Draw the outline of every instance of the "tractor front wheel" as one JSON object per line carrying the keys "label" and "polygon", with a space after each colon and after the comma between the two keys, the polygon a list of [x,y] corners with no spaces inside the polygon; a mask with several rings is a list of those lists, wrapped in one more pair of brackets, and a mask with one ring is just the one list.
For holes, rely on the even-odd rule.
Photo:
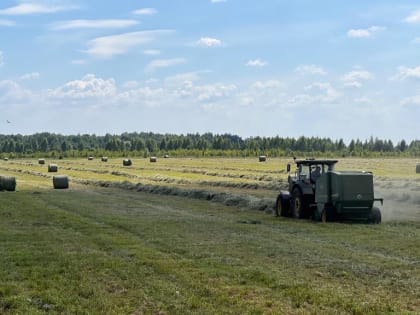
{"label": "tractor front wheel", "polygon": [[284,195],[281,193],[280,193],[277,198],[276,205],[274,210],[273,213],[275,217],[282,216],[288,216],[290,211],[290,209],[289,194],[285,195]]}
{"label": "tractor front wheel", "polygon": [[295,188],[292,193],[292,216],[299,219],[304,217],[305,205],[304,201],[304,197],[302,193],[299,188]]}

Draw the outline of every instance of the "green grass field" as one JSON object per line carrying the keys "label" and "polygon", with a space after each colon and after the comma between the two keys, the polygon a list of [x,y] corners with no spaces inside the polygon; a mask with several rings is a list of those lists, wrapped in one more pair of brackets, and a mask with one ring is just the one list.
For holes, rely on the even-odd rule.
{"label": "green grass field", "polygon": [[[277,191],[285,185],[285,160],[270,159],[266,164],[250,159],[159,159],[157,164],[144,159],[134,159],[132,168],[123,167],[120,158],[104,164],[97,160],[56,160],[60,173],[71,177],[70,190],[53,190],[51,176],[37,161],[24,160],[0,161],[0,174],[17,176],[17,192],[0,192],[0,314],[340,314],[420,314],[420,180],[413,170],[416,161],[391,159],[381,160],[341,160],[338,168],[372,170],[376,175],[377,189],[389,199],[388,220],[380,225],[327,223],[321,224],[306,220],[273,217],[262,211],[255,211],[234,203],[242,197],[274,202]],[[198,191],[233,196],[230,203],[216,198],[211,202],[193,195],[188,198],[173,196],[171,189]],[[142,192],[138,183],[152,187],[154,194]]]}

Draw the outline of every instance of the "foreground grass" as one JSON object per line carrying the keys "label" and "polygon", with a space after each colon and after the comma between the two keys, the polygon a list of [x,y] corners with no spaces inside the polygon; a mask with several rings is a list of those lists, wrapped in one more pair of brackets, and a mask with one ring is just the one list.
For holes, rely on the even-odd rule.
{"label": "foreground grass", "polygon": [[131,192],[122,190],[90,188],[74,185],[70,191],[58,191],[36,188],[29,181],[20,191],[13,193],[0,193],[0,313],[11,314],[278,314],[420,314],[420,223],[388,223],[380,225],[323,224],[285,219],[275,219],[261,212],[246,211],[203,201]]}

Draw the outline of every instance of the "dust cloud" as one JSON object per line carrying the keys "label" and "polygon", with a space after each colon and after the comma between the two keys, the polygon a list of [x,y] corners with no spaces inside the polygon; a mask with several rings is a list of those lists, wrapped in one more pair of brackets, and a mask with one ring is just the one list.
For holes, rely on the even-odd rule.
{"label": "dust cloud", "polygon": [[375,198],[384,198],[384,205],[380,207],[380,203],[375,203],[381,209],[383,221],[420,221],[420,179],[394,179],[386,177],[380,177],[375,180]]}

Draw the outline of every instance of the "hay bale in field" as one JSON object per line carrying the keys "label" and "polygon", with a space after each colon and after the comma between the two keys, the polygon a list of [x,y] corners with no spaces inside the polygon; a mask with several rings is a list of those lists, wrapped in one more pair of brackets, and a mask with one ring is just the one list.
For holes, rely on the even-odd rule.
{"label": "hay bale in field", "polygon": [[166,154],[164,156],[165,159],[169,158],[169,156],[170,155]]}
{"label": "hay bale in field", "polygon": [[69,188],[69,181],[67,176],[65,175],[55,175],[57,176],[53,176],[53,183],[54,189],[65,189]]}
{"label": "hay bale in field", "polygon": [[101,161],[104,162],[108,162],[108,157],[103,156],[102,158],[101,156]]}
{"label": "hay bale in field", "polygon": [[123,162],[123,166],[131,166],[132,165],[132,161],[129,159],[124,159]]}
{"label": "hay bale in field", "polygon": [[38,164],[43,165],[45,164],[45,159],[39,159],[38,162]]}
{"label": "hay bale in field", "polygon": [[58,172],[58,166],[55,164],[49,164],[48,167],[48,172]]}
{"label": "hay bale in field", "polygon": [[90,161],[92,161],[94,159],[93,156],[89,156],[88,159]]}
{"label": "hay bale in field", "polygon": [[11,191],[15,191],[16,187],[16,181],[15,177],[5,176],[0,176],[0,190]]}
{"label": "hay bale in field", "polygon": [[157,162],[157,158],[155,157],[150,157],[150,162],[152,163],[156,163]]}
{"label": "hay bale in field", "polygon": [[259,155],[259,162],[266,162],[267,157],[265,155],[261,155],[260,157]]}
{"label": "hay bale in field", "polygon": [[8,161],[8,158],[6,157],[5,156],[4,161]]}
{"label": "hay bale in field", "polygon": [[419,174],[420,174],[420,164],[417,164],[416,167],[416,173]]}

